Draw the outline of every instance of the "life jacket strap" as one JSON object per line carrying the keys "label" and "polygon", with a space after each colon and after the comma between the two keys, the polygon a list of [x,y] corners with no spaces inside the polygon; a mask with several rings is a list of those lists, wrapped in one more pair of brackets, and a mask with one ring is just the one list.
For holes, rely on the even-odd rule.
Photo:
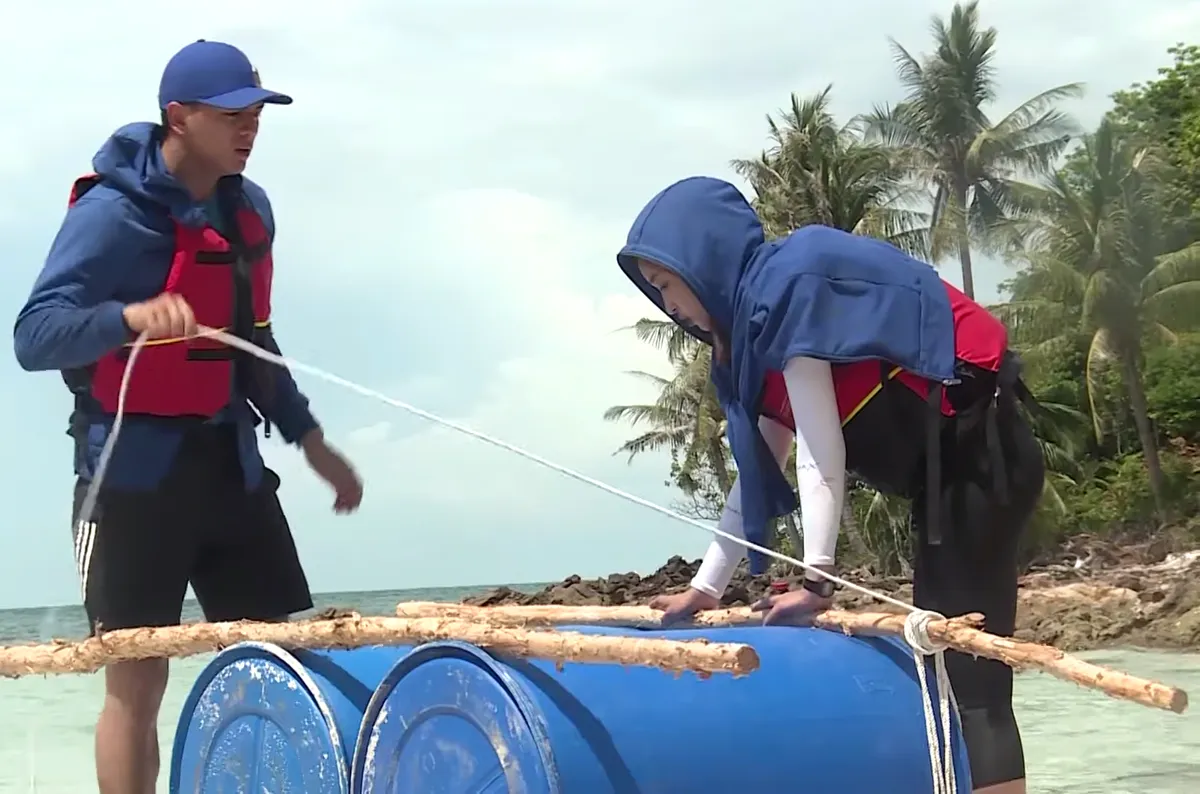
{"label": "life jacket strap", "polygon": [[[242,234],[237,210],[248,203],[240,187],[240,180],[229,180],[218,185],[217,203],[225,228],[224,232],[233,255],[234,311],[231,324],[233,335],[254,343],[259,344],[254,314],[251,272],[253,263],[265,253],[263,246],[248,246]],[[263,400],[273,399],[275,374],[244,351],[231,348],[234,371],[234,381],[247,397],[255,396]],[[264,437],[271,437],[271,422],[250,401],[251,409],[264,425]]]}
{"label": "life jacket strap", "polygon": [[931,383],[927,398],[926,445],[926,543],[933,546],[940,545],[942,541],[940,522],[941,490],[941,440],[943,425],[943,418],[941,406],[944,389],[942,382]]}

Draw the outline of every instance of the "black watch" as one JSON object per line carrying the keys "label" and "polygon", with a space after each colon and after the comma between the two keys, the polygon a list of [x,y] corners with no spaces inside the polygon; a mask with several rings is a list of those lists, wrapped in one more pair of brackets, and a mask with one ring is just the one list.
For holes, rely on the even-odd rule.
{"label": "black watch", "polygon": [[805,576],[802,581],[802,587],[807,590],[823,598],[831,598],[835,590],[835,583],[829,579],[823,578],[815,580]]}

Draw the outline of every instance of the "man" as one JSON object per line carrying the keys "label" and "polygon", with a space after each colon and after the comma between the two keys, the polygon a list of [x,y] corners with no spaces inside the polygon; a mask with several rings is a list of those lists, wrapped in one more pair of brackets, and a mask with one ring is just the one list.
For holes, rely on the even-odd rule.
{"label": "man", "polygon": [[[256,440],[256,425],[275,426],[286,442],[301,447],[313,471],[333,488],[337,513],[353,511],[361,502],[362,484],[346,460],[328,444],[289,372],[203,337],[191,338],[199,324],[221,328],[278,353],[270,328],[273,216],[265,191],[241,176],[253,147],[264,104],[289,105],[291,97],[264,89],[246,55],[228,44],[200,40],[177,52],[163,71],[159,95],[161,124],[130,124],[113,133],[93,159],[94,173],[75,182],[64,221],[14,330],[16,356],[24,370],[59,370],[76,398],[69,431],[75,440],[75,548],[84,601],[93,631],[177,624],[189,581],[208,620],[282,620],[312,606],[309,587],[277,496],[278,476],[263,464]],[[160,761],[155,723],[168,676],[167,661],[155,659],[114,665],[106,669],[106,697],[96,730],[96,765],[101,794],[153,793]],[[143,333],[150,339],[131,368],[123,422],[91,516],[77,515],[112,426],[132,344]]]}

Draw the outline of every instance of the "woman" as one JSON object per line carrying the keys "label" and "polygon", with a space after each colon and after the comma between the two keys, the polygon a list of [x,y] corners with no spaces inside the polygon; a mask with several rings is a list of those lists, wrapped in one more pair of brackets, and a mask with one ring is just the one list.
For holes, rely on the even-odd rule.
{"label": "woman", "polygon": [[[882,241],[813,225],[767,244],[757,214],[731,183],[695,176],[661,191],[639,214],[617,259],[623,271],[649,298],[692,335],[713,346],[712,377],[727,420],[727,436],[739,471],[719,527],[764,546],[769,523],[796,508],[797,497],[782,473],[794,438],[805,563],[832,572],[848,470],[880,491],[912,498],[915,536],[914,599],[917,606],[949,616],[982,611],[990,632],[1011,637],[1016,619],[1018,542],[1042,491],[1044,469],[1040,448],[1015,402],[1027,396],[1003,325],[982,307],[940,279],[932,268]],[[1003,664],[948,651],[947,664],[959,709],[976,791],[1009,794],[1025,792],[1023,751],[1012,708],[1012,670]],[[717,605],[743,553],[741,546],[720,537],[712,543],[690,590],[655,600],[666,622]],[[759,602],[769,623],[796,621],[831,604],[830,582],[807,572],[802,588]],[[752,572],[764,570],[762,554],[750,553]]]}

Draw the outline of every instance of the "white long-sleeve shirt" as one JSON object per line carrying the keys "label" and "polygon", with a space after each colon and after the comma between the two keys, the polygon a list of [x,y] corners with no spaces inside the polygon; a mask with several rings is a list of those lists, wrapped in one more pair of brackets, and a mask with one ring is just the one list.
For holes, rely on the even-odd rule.
{"label": "white long-sleeve shirt", "polygon": [[[830,362],[808,358],[792,358],[784,366],[783,375],[796,427],[796,472],[803,533],[803,562],[812,565],[833,565],[845,490],[845,447],[834,389]],[[717,535],[710,545],[691,584],[693,588],[717,598],[722,596],[745,552],[744,546]],[[765,416],[759,419],[759,428],[781,468],[786,466],[793,436],[787,427]],[[745,537],[742,525],[740,482],[735,480],[718,524],[718,529],[738,537]]]}

